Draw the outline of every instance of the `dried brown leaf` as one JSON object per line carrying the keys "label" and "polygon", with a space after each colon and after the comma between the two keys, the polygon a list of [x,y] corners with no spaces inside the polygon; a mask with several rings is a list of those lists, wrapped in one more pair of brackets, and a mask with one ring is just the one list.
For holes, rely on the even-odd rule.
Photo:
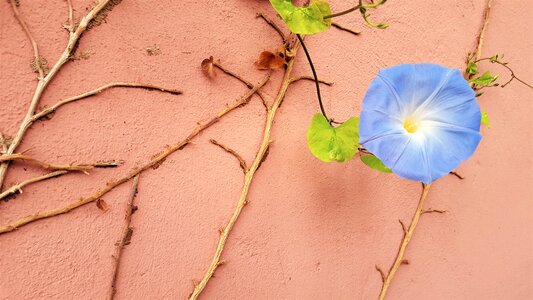
{"label": "dried brown leaf", "polygon": [[260,55],[258,59],[255,64],[259,70],[276,70],[282,68],[286,65],[286,63],[285,59],[278,54],[275,54],[269,51],[263,51]]}
{"label": "dried brown leaf", "polygon": [[208,59],[204,59],[201,64],[201,68],[203,72],[207,77],[212,78],[216,76],[215,68],[212,55]]}

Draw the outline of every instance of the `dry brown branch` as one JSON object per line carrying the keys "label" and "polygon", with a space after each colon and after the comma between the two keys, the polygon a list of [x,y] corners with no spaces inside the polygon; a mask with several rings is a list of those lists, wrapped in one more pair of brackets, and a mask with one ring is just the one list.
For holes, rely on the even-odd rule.
{"label": "dry brown branch", "polygon": [[356,31],[352,29],[345,27],[344,26],[339,24],[340,23],[332,22],[331,25],[336,28],[342,31],[344,31],[355,35],[359,35],[361,32]]}
{"label": "dry brown branch", "polygon": [[285,44],[287,43],[287,39],[285,35],[278,25],[265,15],[262,13],[257,13],[256,16],[261,18],[269,25],[278,33],[282,40],[282,43]]}
{"label": "dry brown branch", "polygon": [[22,194],[22,188],[30,184],[56,177],[57,177],[65,174],[69,172],[66,170],[58,170],[60,171],[56,171],[40,176],[30,179],[14,185],[8,188],[4,191],[0,193],[0,199],[3,199],[11,195],[17,194],[18,193]]}
{"label": "dry brown branch", "polygon": [[185,147],[197,136],[206,129],[217,122],[220,118],[237,108],[241,107],[247,104],[256,90],[264,86],[270,77],[266,76],[263,80],[234,103],[224,109],[204,123],[199,124],[184,140],[176,144],[166,148],[160,153],[156,155],[149,161],[143,164],[141,167],[135,168],[119,179],[109,182],[102,188],[90,196],[82,198],[63,207],[27,216],[17,220],[7,225],[0,226],[0,234],[7,233],[27,224],[34,222],[38,220],[55,216],[66,213],[81,206],[95,201],[113,189],[148,169],[159,166],[171,154]]}
{"label": "dry brown branch", "polygon": [[475,57],[478,61],[481,57],[482,49],[484,41],[484,37],[486,30],[488,26],[491,8],[492,6],[492,0],[487,0],[487,2],[483,18],[483,22],[477,38],[477,45],[475,51]]}
{"label": "dry brown branch", "polygon": [[229,153],[235,157],[238,161],[240,165],[240,166],[245,174],[248,172],[248,168],[246,163],[244,159],[234,150],[230,148],[225,145],[220,143],[217,141],[213,139],[210,139],[210,142],[215,145],[221,148],[225,151]]}
{"label": "dry brown branch", "polygon": [[159,91],[176,95],[182,94],[180,90],[166,88],[150,84],[138,83],[113,82],[97,88],[75,96],[59,101],[50,107],[46,108],[39,112],[34,114],[29,120],[30,124],[35,121],[44,117],[52,113],[58,108],[66,104],[93,96],[98,94],[108,89],[121,87],[126,88],[138,88]]}
{"label": "dry brown branch", "polygon": [[[397,271],[401,265],[404,261],[404,254],[420,218],[424,211],[424,203],[430,188],[431,184],[424,185],[424,186],[415,214],[407,231],[406,231],[395,260],[388,273],[383,283],[379,298],[381,300],[385,299],[388,289]],[[402,225],[403,228],[403,222]]]}
{"label": "dry brown branch", "polygon": [[39,75],[39,80],[45,77],[44,70],[40,62],[41,60],[37,43],[33,37],[29,28],[25,21],[21,15],[17,5],[17,1],[11,0],[10,1],[15,17],[19,23],[26,35],[32,46],[34,54],[33,60],[35,64],[35,68]]}
{"label": "dry brown branch", "polygon": [[[314,82],[315,80],[313,76],[300,76],[295,78],[294,78],[290,80],[290,82],[291,84],[297,82],[301,80],[306,80]],[[319,82],[328,86],[334,85],[333,84],[333,82],[331,82],[319,79]]]}
{"label": "dry brown branch", "polygon": [[120,263],[121,255],[124,247],[129,244],[133,230],[131,226],[131,221],[132,215],[134,211],[134,202],[138,189],[138,182],[140,174],[133,177],[132,189],[130,193],[126,207],[125,214],[125,219],[122,231],[120,240],[116,243],[113,256],[113,275],[111,285],[108,294],[108,299],[114,299],[116,292],[116,284]]}
{"label": "dry brown branch", "polygon": [[[268,109],[267,118],[264,129],[262,142],[253,162],[245,176],[244,182],[240,197],[232,214],[228,222],[221,231],[215,253],[208,268],[203,277],[194,287],[194,289],[189,297],[190,300],[197,299],[206,286],[210,279],[214,274],[216,270],[220,265],[220,259],[229,235],[247,201],[249,189],[255,174],[267,154],[271,141],[270,136],[273,123],[277,110],[285,96],[287,90],[290,84],[291,74],[295,60],[291,59],[288,63],[279,91],[273,103]],[[295,55],[299,47],[298,42],[293,48]]]}
{"label": "dry brown branch", "polygon": [[63,164],[65,165],[50,164],[43,161],[38,160],[30,156],[22,154],[12,154],[10,155],[6,155],[0,156],[0,163],[8,161],[20,160],[35,164],[40,166],[45,169],[54,170],[80,171],[85,173],[89,170],[96,168],[118,167],[119,163],[114,161],[103,162],[99,162],[90,164]]}
{"label": "dry brown branch", "polygon": [[[48,74],[44,75],[44,71],[41,66],[38,70],[39,72],[39,79],[26,114],[18,130],[5,154],[13,154],[19,145],[32,122],[32,118],[39,103],[42,95],[49,83],[52,81],[63,66],[69,59],[81,36],[85,31],[89,22],[108,4],[110,0],[100,0],[80,21],[75,31],[69,35],[69,40],[66,47],[58,60],[50,70]],[[10,0],[13,10],[18,21],[25,31],[34,49],[34,57],[37,58],[36,64],[40,67],[40,60],[37,45],[31,35],[26,24],[21,18],[17,7],[14,0]],[[5,177],[9,162],[0,164],[0,189]]]}

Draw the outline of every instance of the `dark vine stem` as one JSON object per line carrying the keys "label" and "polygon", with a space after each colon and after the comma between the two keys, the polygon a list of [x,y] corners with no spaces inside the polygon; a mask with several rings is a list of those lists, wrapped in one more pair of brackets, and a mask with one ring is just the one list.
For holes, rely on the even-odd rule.
{"label": "dark vine stem", "polygon": [[314,66],[309,53],[305,45],[302,37],[298,34],[296,35],[300,43],[301,44],[306,56],[312,71],[316,87],[317,95],[320,108],[322,114],[331,125],[331,120],[327,117],[322,101],[320,90],[319,80],[316,73]]}

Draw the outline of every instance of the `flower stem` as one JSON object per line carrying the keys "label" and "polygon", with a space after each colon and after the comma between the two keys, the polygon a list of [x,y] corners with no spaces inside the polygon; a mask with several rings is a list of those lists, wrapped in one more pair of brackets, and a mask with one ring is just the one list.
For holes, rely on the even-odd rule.
{"label": "flower stem", "polygon": [[384,279],[382,288],[380,293],[379,298],[381,300],[385,299],[388,289],[397,271],[401,265],[404,261],[404,254],[412,236],[421,216],[424,212],[424,203],[428,193],[431,184],[423,184],[423,189],[418,205],[417,209],[409,227],[404,233],[404,237],[401,244],[394,263],[391,267],[387,275]]}
{"label": "flower stem", "polygon": [[301,44],[306,56],[312,71],[316,87],[317,95],[320,108],[322,114],[331,124],[331,120],[327,117],[323,104],[320,91],[319,79],[318,78],[312,61],[309,53],[305,45],[302,37],[298,34],[297,33],[297,37]]}

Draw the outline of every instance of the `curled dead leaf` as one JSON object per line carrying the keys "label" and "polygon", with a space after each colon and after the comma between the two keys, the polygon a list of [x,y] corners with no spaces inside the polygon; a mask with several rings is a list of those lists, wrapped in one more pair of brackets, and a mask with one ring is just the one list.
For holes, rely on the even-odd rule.
{"label": "curled dead leaf", "polygon": [[275,70],[283,68],[286,64],[286,62],[284,58],[279,55],[279,53],[275,54],[269,51],[263,51],[260,55],[258,59],[255,63],[258,69],[261,70]]}
{"label": "curled dead leaf", "polygon": [[107,203],[102,199],[97,199],[96,204],[97,207],[101,210],[105,212],[109,210],[109,207]]}
{"label": "curled dead leaf", "polygon": [[215,68],[213,58],[211,55],[208,59],[204,59],[201,63],[201,67],[202,71],[207,77],[212,78],[216,76]]}

